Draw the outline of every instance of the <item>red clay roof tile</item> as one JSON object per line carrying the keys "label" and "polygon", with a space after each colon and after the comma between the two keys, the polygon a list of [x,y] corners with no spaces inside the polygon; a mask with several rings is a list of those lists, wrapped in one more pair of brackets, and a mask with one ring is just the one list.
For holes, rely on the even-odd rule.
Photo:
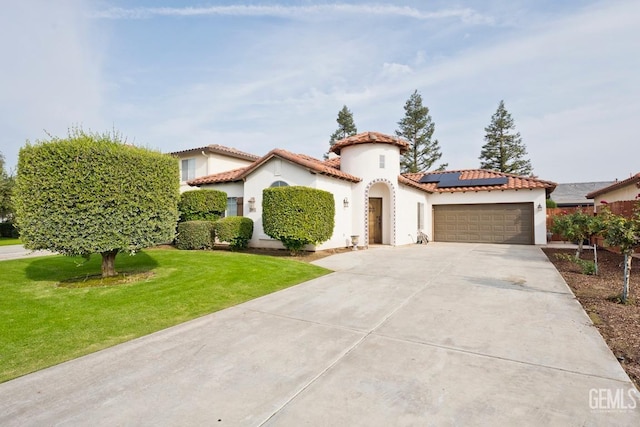
{"label": "red clay roof tile", "polygon": [[339,155],[342,148],[355,145],[369,143],[379,143],[395,145],[399,147],[401,153],[405,152],[409,147],[409,143],[406,141],[397,137],[384,134],[377,132],[365,132],[342,139],[336,142],[329,150]]}
{"label": "red clay roof tile", "polygon": [[341,171],[333,167],[318,159],[306,155],[296,154],[280,149],[274,149],[264,156],[247,167],[211,175],[195,179],[188,182],[189,185],[195,186],[207,184],[226,182],[235,182],[243,179],[272,158],[277,157],[286,160],[303,167],[313,172],[353,182],[358,182],[362,179],[355,176]]}
{"label": "red clay roof tile", "polygon": [[[466,170],[458,170],[421,173],[408,173],[402,175],[407,179],[420,184],[424,186],[425,191],[436,193],[462,192],[473,191],[512,190],[542,188],[546,189],[549,194],[556,188],[557,184],[553,182],[541,180],[536,178],[520,176],[495,171],[479,169],[468,169]],[[508,180],[506,184],[498,185],[480,186],[441,188],[437,188],[437,183],[419,183],[420,179],[426,175],[432,174],[451,173],[461,173],[459,179],[463,180],[472,179],[480,179],[506,177]]]}
{"label": "red clay roof tile", "polygon": [[191,153],[210,152],[208,153],[221,154],[226,155],[230,157],[254,161],[260,158],[259,156],[241,151],[234,148],[224,146],[217,144],[211,144],[211,145],[174,152],[170,153],[172,155],[177,155]]}

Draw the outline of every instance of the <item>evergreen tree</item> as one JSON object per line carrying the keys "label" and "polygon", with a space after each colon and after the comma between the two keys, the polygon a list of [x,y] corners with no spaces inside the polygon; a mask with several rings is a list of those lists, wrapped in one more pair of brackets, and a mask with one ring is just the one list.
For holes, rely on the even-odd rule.
{"label": "evergreen tree", "polygon": [[[399,130],[396,130],[396,135],[406,140],[410,143],[410,147],[403,155],[401,159],[401,169],[402,173],[427,171],[432,167],[434,163],[440,159],[442,155],[438,141],[431,138],[434,132],[435,126],[429,113],[429,108],[423,105],[421,96],[416,89],[405,104],[404,108],[405,112],[405,117],[398,122]],[[449,165],[441,164],[438,169],[443,170]]]}
{"label": "evergreen tree", "polygon": [[[348,137],[357,134],[357,129],[353,119],[352,113],[345,104],[339,112],[336,120],[338,124],[338,128],[335,132],[331,134],[329,143],[331,148],[337,141]],[[329,156],[325,153],[325,159]]]}
{"label": "evergreen tree", "polygon": [[11,200],[15,180],[13,176],[6,172],[4,157],[0,152],[0,222],[6,220],[11,220],[13,212]]}
{"label": "evergreen tree", "polygon": [[482,149],[479,159],[481,160],[481,168],[519,175],[530,175],[533,169],[529,159],[526,159],[527,152],[519,132],[515,132],[515,128],[514,121],[504,105],[504,101],[501,100],[497,110],[492,117],[490,126],[485,128],[485,144]]}

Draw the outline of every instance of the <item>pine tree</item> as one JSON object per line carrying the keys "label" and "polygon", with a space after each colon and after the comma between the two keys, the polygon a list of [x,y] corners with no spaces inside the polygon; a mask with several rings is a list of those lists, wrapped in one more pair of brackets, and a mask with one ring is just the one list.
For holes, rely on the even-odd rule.
{"label": "pine tree", "polygon": [[[421,96],[416,89],[405,104],[404,108],[405,112],[405,117],[398,122],[399,130],[396,130],[396,135],[406,140],[410,143],[410,147],[403,155],[401,159],[401,169],[402,173],[428,171],[442,156],[438,140],[432,140],[435,126],[429,113],[429,107],[423,106]],[[449,165],[441,164],[438,169],[443,170]]]}
{"label": "pine tree", "polygon": [[[345,104],[339,112],[336,121],[339,125],[337,130],[332,134],[331,134],[329,143],[331,148],[338,140],[346,138],[350,136],[357,134],[357,129],[353,117],[352,113]],[[329,156],[325,153],[325,159]]]}
{"label": "pine tree", "polygon": [[515,128],[514,121],[504,105],[504,101],[501,100],[497,110],[493,115],[489,126],[485,128],[485,144],[482,148],[480,156],[481,163],[480,168],[487,169],[524,176],[531,174],[533,170],[530,160],[525,158],[527,152],[519,132],[515,132]]}

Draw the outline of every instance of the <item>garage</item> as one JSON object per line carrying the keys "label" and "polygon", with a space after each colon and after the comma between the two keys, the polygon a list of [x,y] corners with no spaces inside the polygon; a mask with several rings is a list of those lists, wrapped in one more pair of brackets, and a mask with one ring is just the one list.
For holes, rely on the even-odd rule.
{"label": "garage", "polygon": [[523,244],[534,244],[534,214],[533,203],[506,203],[502,204],[477,204],[433,205],[434,231],[434,241],[449,242]]}

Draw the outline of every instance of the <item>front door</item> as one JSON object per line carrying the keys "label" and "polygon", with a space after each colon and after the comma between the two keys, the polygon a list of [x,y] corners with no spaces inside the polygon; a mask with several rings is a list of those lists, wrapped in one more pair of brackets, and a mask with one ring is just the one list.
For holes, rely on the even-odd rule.
{"label": "front door", "polygon": [[382,198],[369,198],[369,244],[382,244]]}

